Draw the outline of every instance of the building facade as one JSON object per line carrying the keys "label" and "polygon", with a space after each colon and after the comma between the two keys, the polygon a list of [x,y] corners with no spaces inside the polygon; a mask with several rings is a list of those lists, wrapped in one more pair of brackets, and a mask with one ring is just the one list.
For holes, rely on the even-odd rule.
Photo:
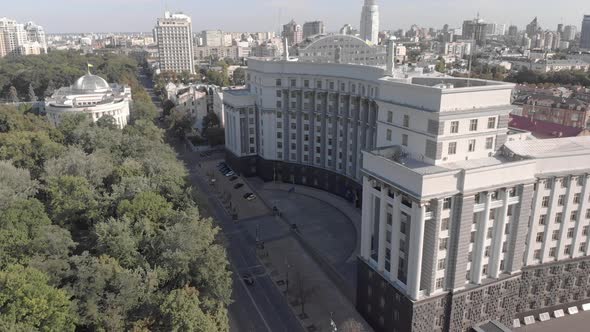
{"label": "building facade", "polygon": [[580,48],[587,50],[590,50],[590,15],[584,15],[582,26],[580,41]]}
{"label": "building facade", "polygon": [[572,41],[574,40],[576,36],[577,30],[576,26],[571,25],[567,25],[566,27],[565,25],[564,31],[562,35],[562,40],[567,41]]}
{"label": "building facade", "polygon": [[320,21],[311,21],[313,22],[308,22],[304,23],[303,28],[303,37],[304,39],[315,35],[324,34],[326,33],[325,28],[324,22]]}
{"label": "building facade", "polygon": [[0,18],[0,57],[8,55],[35,55],[47,53],[47,45],[45,37],[45,33],[43,27],[37,25],[32,22],[28,22],[27,24],[21,24],[16,21],[3,17],[5,18]]}
{"label": "building facade", "polygon": [[181,13],[174,13],[166,12],[164,18],[158,18],[154,34],[157,41],[159,61],[159,66],[161,71],[170,71],[180,73],[184,71],[190,72],[191,74],[195,74],[192,28],[192,22],[190,17]]}
{"label": "building facade", "polygon": [[475,40],[477,45],[481,46],[485,45],[487,36],[487,24],[483,20],[478,17],[478,18],[471,20],[467,20],[463,22],[462,29],[462,39],[467,40]]}
{"label": "building facade", "polygon": [[220,47],[225,45],[224,39],[224,35],[223,31],[219,30],[206,30],[202,32],[201,37],[203,42],[203,46],[216,47]]}
{"label": "building facade", "polygon": [[297,54],[300,61],[331,63],[337,63],[360,64],[378,66],[385,65],[386,59],[386,46],[370,44],[360,38],[349,35],[318,35],[306,40],[297,47]]}
{"label": "building facade", "polygon": [[101,77],[89,73],[81,77],[71,87],[63,87],[55,91],[52,96],[45,99],[44,110],[49,121],[56,126],[60,123],[63,117],[72,114],[86,114],[94,123],[104,116],[111,116],[118,127],[122,128],[126,126],[128,122],[130,113],[130,105],[132,101],[131,91],[130,87],[116,84],[109,84]]}
{"label": "building facade", "polygon": [[362,7],[360,26],[360,38],[373,44],[376,45],[380,42],[378,38],[380,22],[378,5],[376,4],[376,0],[365,0],[363,8]]}

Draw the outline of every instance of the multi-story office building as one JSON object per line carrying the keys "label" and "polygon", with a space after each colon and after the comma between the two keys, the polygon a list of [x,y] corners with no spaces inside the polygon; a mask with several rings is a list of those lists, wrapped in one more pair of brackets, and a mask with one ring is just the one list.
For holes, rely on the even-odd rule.
{"label": "multi-story office building", "polygon": [[41,49],[42,49],[42,53],[47,53],[47,46],[45,32],[43,27],[36,24],[32,22],[29,22],[24,25],[24,28],[27,34],[27,40],[31,43],[35,43],[35,42],[39,44]]}
{"label": "multi-story office building", "polygon": [[290,22],[284,25],[283,26],[282,37],[287,39],[288,40],[288,44],[289,46],[293,46],[299,44],[303,39],[303,33],[301,25],[297,24],[294,20],[291,20]]}
{"label": "multi-story office building", "polygon": [[590,137],[527,141],[508,130],[513,84],[473,79],[428,76],[397,72],[392,65],[393,54],[388,51],[387,68],[333,63],[308,63],[289,60],[249,59],[246,89],[225,92],[227,160],[234,168],[244,175],[257,175],[266,180],[279,180],[311,186],[336,193],[362,206],[361,250],[358,262],[357,309],[376,331],[467,331],[474,325],[493,319],[511,327],[516,319],[582,304],[589,301],[590,242]]}
{"label": "multi-story office building", "polygon": [[536,34],[540,28],[539,24],[538,23],[538,19],[536,16],[526,27],[526,32],[528,36],[532,36]]}
{"label": "multi-story office building", "polygon": [[470,42],[453,42],[449,43],[444,43],[443,49],[442,52],[444,55],[453,55],[461,58],[467,55],[471,55],[471,49],[472,43]]}
{"label": "multi-story office building", "polygon": [[308,22],[304,23],[303,28],[303,37],[304,39],[312,36],[321,34],[325,34],[325,26],[323,22],[321,21],[311,21],[313,22]]}
{"label": "multi-story office building", "polygon": [[588,50],[590,50],[590,15],[584,15],[582,26],[580,41],[580,48]]}
{"label": "multi-story office building", "polygon": [[363,8],[362,7],[360,26],[360,38],[373,44],[377,45],[379,42],[379,9],[376,0],[365,0]]}
{"label": "multi-story office building", "polygon": [[481,46],[485,44],[487,36],[487,24],[483,20],[478,17],[478,18],[471,20],[467,20],[463,22],[462,31],[462,38],[465,40],[475,40],[477,45]]}
{"label": "multi-story office building", "polygon": [[158,18],[154,34],[157,41],[160,71],[166,71],[179,72],[187,71],[193,74],[195,73],[194,62],[192,27],[192,22],[190,17],[181,13],[174,13],[166,12],[164,18]]}
{"label": "multi-story office building", "polygon": [[576,36],[577,30],[576,26],[571,25],[567,25],[566,27],[565,25],[564,31],[562,36],[562,40],[567,41],[572,41],[574,40]]}
{"label": "multi-story office building", "polygon": [[219,30],[204,30],[201,35],[202,40],[203,42],[203,46],[218,47],[224,46],[225,42],[224,41],[224,35],[223,31]]}
{"label": "multi-story office building", "polygon": [[508,29],[508,35],[512,37],[516,37],[518,34],[518,27],[514,25],[510,25]]}

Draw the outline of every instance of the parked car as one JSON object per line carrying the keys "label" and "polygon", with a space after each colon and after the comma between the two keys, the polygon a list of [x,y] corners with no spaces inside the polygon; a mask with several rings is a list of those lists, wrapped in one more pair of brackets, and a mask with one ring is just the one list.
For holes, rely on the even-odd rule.
{"label": "parked car", "polygon": [[254,284],[254,279],[252,275],[247,273],[242,276],[242,279],[246,285],[251,286]]}
{"label": "parked car", "polygon": [[232,182],[238,179],[238,177],[237,176],[233,176],[228,180],[231,182]]}
{"label": "parked car", "polygon": [[224,174],[226,177],[230,177],[235,176],[235,172],[230,170],[230,171]]}
{"label": "parked car", "polygon": [[238,184],[234,185],[234,189],[238,189],[244,186],[244,184],[240,183],[236,183]]}
{"label": "parked car", "polygon": [[248,201],[252,201],[256,199],[256,196],[252,194],[253,195],[251,195],[246,198]]}

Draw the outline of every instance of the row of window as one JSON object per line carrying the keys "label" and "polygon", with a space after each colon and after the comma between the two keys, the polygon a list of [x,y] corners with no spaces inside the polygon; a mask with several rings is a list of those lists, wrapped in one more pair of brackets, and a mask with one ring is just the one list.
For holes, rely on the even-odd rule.
{"label": "row of window", "polygon": [[[550,200],[550,196],[544,196],[542,197],[542,201],[541,203],[542,207],[549,207]],[[558,206],[564,206],[566,201],[566,196],[567,195],[563,194],[558,196]],[[581,200],[581,194],[579,193],[575,193],[573,199],[573,204],[580,204]],[[589,210],[587,210],[586,214],[589,215]],[[590,198],[589,196],[589,200],[590,202]]]}
{"label": "row of window", "polygon": [[[563,220],[563,213],[561,212],[557,212],[554,219],[555,223],[560,224]],[[539,225],[546,225],[547,223],[547,216],[548,215],[544,214],[539,216]],[[578,217],[578,211],[571,211],[570,216],[570,221],[573,222],[577,221]],[[590,209],[588,209],[587,208],[585,217],[586,219],[590,219]]]}
{"label": "row of window", "polygon": [[[457,154],[457,149],[458,143],[456,142],[449,142],[448,145],[448,155],[453,155]],[[476,148],[476,139],[469,139],[468,142],[467,148],[467,152],[475,152]],[[487,137],[485,143],[485,149],[488,150],[492,150],[494,145],[494,137]]]}
{"label": "row of window", "polygon": [[[572,245],[566,245],[564,249],[564,255],[571,255],[573,254],[572,249]],[[549,257],[556,258],[557,252],[557,247],[551,247],[549,250]],[[542,255],[542,251],[543,250],[539,249],[534,251],[534,259],[540,260]],[[580,243],[579,247],[578,248],[579,252],[584,253],[586,252],[587,244],[585,241],[584,243]]]}
{"label": "row of window", "polygon": [[[459,121],[451,121],[450,126],[450,133],[454,134],[459,133]],[[470,119],[469,131],[477,131],[478,127],[479,119]],[[496,117],[489,117],[487,123],[487,129],[496,129]],[[410,126],[410,119],[409,115],[405,114],[404,113],[402,123],[404,127],[409,128]],[[437,121],[429,120],[429,128],[428,132],[433,134],[437,134],[437,130],[432,130],[435,123],[437,127],[439,125],[435,122]],[[388,111],[387,116],[387,123],[393,123],[393,111]]]}
{"label": "row of window", "polygon": [[[544,232],[538,232],[536,236],[536,242],[541,243],[543,242],[545,234]],[[567,235],[567,239],[572,239],[574,236],[575,228],[568,228]],[[552,234],[552,240],[559,240],[560,236],[560,230],[554,230]],[[588,235],[588,230],[589,232],[588,226],[583,227],[583,235],[586,236]]]}

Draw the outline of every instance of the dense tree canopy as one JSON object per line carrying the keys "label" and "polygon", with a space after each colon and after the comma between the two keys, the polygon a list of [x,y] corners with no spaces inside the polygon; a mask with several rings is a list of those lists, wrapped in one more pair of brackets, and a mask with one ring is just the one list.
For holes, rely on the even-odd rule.
{"label": "dense tree canopy", "polygon": [[[134,106],[130,123],[123,131],[106,122],[92,123],[84,116],[67,116],[58,128],[53,128],[44,118],[25,109],[8,106],[0,106],[0,330],[29,331],[163,331],[228,331],[227,308],[230,302],[231,280],[225,250],[217,241],[218,230],[211,220],[201,217],[187,181],[187,172],[171,147],[164,142],[164,132],[153,123],[157,110],[134,76],[135,62],[127,58],[108,55],[97,59],[68,53],[55,53],[47,56],[0,60],[0,87],[13,84],[18,88],[34,87],[36,96],[44,95],[52,80],[58,86],[84,72],[72,68],[92,61],[100,73],[112,81],[127,81],[134,91]],[[39,74],[34,70],[46,66]]]}

